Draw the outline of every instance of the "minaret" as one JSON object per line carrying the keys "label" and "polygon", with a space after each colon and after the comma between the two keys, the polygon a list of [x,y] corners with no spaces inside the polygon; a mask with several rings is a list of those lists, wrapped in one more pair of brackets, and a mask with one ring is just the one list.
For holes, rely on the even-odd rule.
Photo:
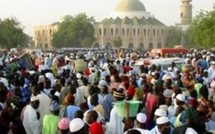
{"label": "minaret", "polygon": [[191,25],[192,21],[192,3],[191,5],[192,0],[181,0],[180,11],[180,21],[181,19],[180,25],[181,25],[184,26],[182,25],[188,26],[186,25]]}

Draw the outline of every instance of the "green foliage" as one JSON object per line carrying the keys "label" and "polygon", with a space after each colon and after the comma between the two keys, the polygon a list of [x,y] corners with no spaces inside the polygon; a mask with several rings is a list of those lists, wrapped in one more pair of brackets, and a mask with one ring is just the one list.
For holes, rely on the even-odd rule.
{"label": "green foliage", "polygon": [[27,46],[29,39],[28,35],[27,35],[23,32],[23,28],[21,27],[19,22],[14,18],[12,18],[10,19],[0,20],[0,48],[11,48],[18,47],[20,45],[22,47],[23,47]]}
{"label": "green foliage", "polygon": [[204,11],[200,11],[200,13],[195,17],[191,26],[189,30],[189,34],[192,36],[191,38],[195,45],[195,47],[202,47],[207,48],[214,47],[215,43],[214,38],[215,40],[215,11],[209,11],[211,12]]}
{"label": "green foliage", "polygon": [[93,23],[95,22],[93,18],[90,18],[85,15],[87,14],[81,14],[83,13],[79,14],[73,18],[68,19],[67,17],[63,22],[62,21],[59,25],[58,31],[55,33],[53,35],[52,43],[54,47],[60,48],[61,47],[90,47],[92,44],[94,40],[94,28]]}
{"label": "green foliage", "polygon": [[176,45],[180,45],[181,43],[181,39],[182,33],[180,28],[175,26],[169,26],[168,29],[169,30],[169,34],[167,38],[167,43],[169,47],[172,47]]}
{"label": "green foliage", "polygon": [[112,42],[114,47],[118,48],[122,46],[122,39],[119,37],[115,37]]}

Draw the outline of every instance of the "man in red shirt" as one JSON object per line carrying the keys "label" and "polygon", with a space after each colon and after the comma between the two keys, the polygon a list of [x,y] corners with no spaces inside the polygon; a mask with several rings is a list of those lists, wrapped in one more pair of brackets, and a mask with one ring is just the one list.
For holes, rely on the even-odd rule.
{"label": "man in red shirt", "polygon": [[92,110],[93,111],[90,111],[87,113],[86,120],[89,125],[89,133],[92,134],[104,134],[104,131],[101,124],[97,122],[98,114],[96,111]]}

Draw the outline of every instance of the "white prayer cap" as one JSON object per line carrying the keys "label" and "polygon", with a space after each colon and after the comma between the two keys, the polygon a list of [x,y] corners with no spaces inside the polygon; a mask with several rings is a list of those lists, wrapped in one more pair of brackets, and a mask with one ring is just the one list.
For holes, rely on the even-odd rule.
{"label": "white prayer cap", "polygon": [[211,64],[214,65],[215,63],[215,61],[211,61]]}
{"label": "white prayer cap", "polygon": [[177,99],[180,101],[184,102],[185,100],[185,96],[183,94],[179,94],[176,96],[176,100]]}
{"label": "white prayer cap", "polygon": [[35,74],[35,71],[33,70],[31,70],[27,72],[31,75]]}
{"label": "white prayer cap", "polygon": [[40,75],[38,81],[38,83],[45,82],[45,77],[42,75]]}
{"label": "white prayer cap", "polygon": [[46,77],[51,81],[51,85],[55,84],[54,83],[54,81],[55,79],[53,74],[48,72],[48,73],[45,74]]}
{"label": "white prayer cap", "polygon": [[166,89],[163,93],[164,96],[167,97],[172,97],[173,91],[168,89]]}
{"label": "white prayer cap", "polygon": [[169,121],[168,117],[159,117],[158,119],[157,117],[156,123],[157,125],[161,125],[169,122]]}
{"label": "white prayer cap", "polygon": [[82,75],[79,73],[77,73],[76,76],[79,80],[80,79],[82,78]]}
{"label": "white prayer cap", "polygon": [[102,76],[100,79],[101,80],[106,80],[106,78]]}
{"label": "white prayer cap", "polygon": [[58,97],[60,97],[60,92],[56,91],[54,95]]}
{"label": "white prayer cap", "polygon": [[4,86],[8,88],[9,84],[7,79],[2,77],[0,77],[0,81]]}
{"label": "white prayer cap", "polygon": [[100,86],[104,86],[104,85],[108,86],[108,83],[104,80],[100,80],[98,85]]}
{"label": "white prayer cap", "polygon": [[76,132],[80,130],[84,127],[84,123],[80,118],[76,118],[72,120],[69,125],[70,131],[71,132]]}
{"label": "white prayer cap", "polygon": [[168,67],[167,71],[168,69],[168,71],[172,71],[172,67]]}
{"label": "white prayer cap", "polygon": [[198,134],[194,129],[189,127],[188,129],[187,127],[185,134]]}
{"label": "white prayer cap", "polygon": [[51,100],[50,109],[52,111],[56,111],[60,109],[60,106],[58,102],[53,100],[52,102]]}
{"label": "white prayer cap", "polygon": [[147,118],[145,114],[143,113],[138,113],[136,119],[138,122],[142,123],[146,123]]}
{"label": "white prayer cap", "polygon": [[167,111],[166,111],[162,109],[158,108],[158,110],[157,108],[154,114],[155,115],[161,117],[166,117],[167,115]]}
{"label": "white prayer cap", "polygon": [[161,105],[160,104],[159,109],[162,109],[166,111],[168,110],[168,106],[166,105]]}
{"label": "white prayer cap", "polygon": [[155,74],[155,72],[152,72],[151,75],[154,76]]}
{"label": "white prayer cap", "polygon": [[93,67],[91,68],[90,69],[92,73],[94,71],[95,73],[96,69],[97,68]]}
{"label": "white prayer cap", "polygon": [[35,96],[34,96],[32,97],[31,98],[31,102],[38,101],[39,101],[39,97]]}

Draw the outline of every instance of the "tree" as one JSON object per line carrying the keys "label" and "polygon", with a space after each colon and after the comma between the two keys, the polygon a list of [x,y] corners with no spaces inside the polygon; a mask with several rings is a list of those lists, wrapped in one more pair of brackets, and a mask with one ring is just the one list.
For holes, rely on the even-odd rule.
{"label": "tree", "polygon": [[117,38],[114,38],[112,42],[114,47],[118,48],[122,46],[122,39],[119,37],[115,37]]}
{"label": "tree", "polygon": [[181,44],[181,39],[182,35],[181,28],[174,26],[170,26],[168,27],[169,33],[169,34],[167,38],[167,43],[169,47],[173,47],[173,46]]}
{"label": "tree", "polygon": [[191,26],[189,30],[189,34],[191,35],[191,39],[194,43],[196,48],[197,47],[203,47],[207,48],[214,47],[215,43],[214,39],[215,37],[215,11],[209,11],[211,12],[205,11],[200,11],[200,13],[194,18]]}
{"label": "tree", "polygon": [[92,44],[94,40],[94,27],[93,25],[95,21],[92,17],[90,18],[86,16],[87,15],[82,13],[80,14],[71,19],[66,19],[62,21],[59,25],[58,31],[57,32],[53,34],[52,42],[53,46],[58,48],[63,47],[90,47]]}
{"label": "tree", "polygon": [[12,19],[7,18],[7,19],[0,21],[0,47],[5,48],[12,48],[17,47],[19,46],[24,47],[28,45],[29,37],[29,36],[24,33],[23,30],[23,29],[20,24],[15,18],[10,18]]}

